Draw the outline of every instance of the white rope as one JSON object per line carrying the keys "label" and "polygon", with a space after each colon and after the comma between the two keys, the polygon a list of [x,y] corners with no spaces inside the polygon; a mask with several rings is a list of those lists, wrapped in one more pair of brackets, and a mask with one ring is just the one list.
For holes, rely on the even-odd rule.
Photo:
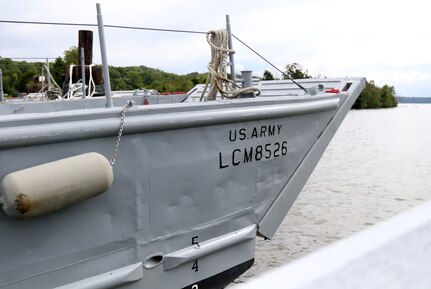
{"label": "white rope", "polygon": [[62,97],[66,99],[72,98],[72,90],[73,84],[72,80],[73,72],[73,67],[76,66],[72,64],[71,66],[70,64],[69,71],[69,79],[68,92]]}
{"label": "white rope", "polygon": [[69,78],[68,91],[63,95],[63,99],[68,99],[72,98],[72,88],[74,84],[73,84],[72,80],[73,72],[73,67],[76,66],[72,64],[72,65],[69,66]]}
{"label": "white rope", "polygon": [[[92,73],[92,69],[94,65],[95,64],[91,64],[89,67],[89,78],[88,91],[87,95],[88,97],[92,97],[94,94],[96,90],[96,86],[93,79]],[[93,88],[91,91],[91,87]]]}
{"label": "white rope", "polygon": [[48,85],[47,84],[47,89],[45,94],[48,99],[54,99],[54,97],[57,99],[61,99],[61,95],[62,91],[61,87],[59,86],[53,77],[48,68],[47,65],[43,65],[48,75],[49,78],[50,76],[51,81],[54,85],[55,86],[48,89]]}
{"label": "white rope", "polygon": [[47,72],[51,80],[57,88],[61,88],[60,87],[56,82],[54,78],[52,76],[47,66],[48,65],[43,65],[43,66]]}
{"label": "white rope", "polygon": [[227,60],[229,53],[233,53],[234,51],[228,48],[228,33],[226,29],[221,29],[217,30],[213,30],[208,33],[206,37],[211,49],[211,60],[208,65],[209,75],[204,89],[200,99],[202,101],[209,86],[210,87],[207,99],[210,100],[215,100],[217,93],[221,94],[222,98],[233,98],[237,97],[241,94],[246,94],[253,93],[256,95],[260,95],[260,90],[254,87],[240,88],[231,80],[227,76],[226,68],[228,63]]}
{"label": "white rope", "polygon": [[[82,98],[82,86],[86,84],[82,82],[82,79],[78,81],[75,83],[72,82],[73,76],[73,69],[76,65],[71,64],[69,68],[69,87],[68,92],[62,98],[67,99]],[[92,75],[92,69],[94,65],[95,64],[91,64],[89,67],[89,83],[87,87],[87,97],[91,97],[95,94],[96,90],[96,86]]]}

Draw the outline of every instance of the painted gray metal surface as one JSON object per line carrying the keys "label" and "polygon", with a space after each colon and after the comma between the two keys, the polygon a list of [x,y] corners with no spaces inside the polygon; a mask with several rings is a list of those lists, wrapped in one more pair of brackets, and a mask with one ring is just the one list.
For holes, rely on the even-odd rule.
{"label": "painted gray metal surface", "polygon": [[[100,109],[106,107],[106,100],[102,97],[95,97],[90,100],[75,99],[71,101],[11,101],[7,102],[8,105],[0,105],[0,116],[9,114],[13,115],[18,114],[39,113],[43,113],[73,110],[86,110],[92,108],[96,108]],[[114,107],[122,106],[129,101],[133,101],[134,105],[140,105],[144,104],[145,96],[133,96],[133,91],[128,92],[114,93],[115,97],[112,97]],[[151,96],[147,97],[149,104],[166,104],[183,102],[186,99],[187,95],[170,95],[166,96]]]}
{"label": "painted gray metal surface", "polygon": [[80,47],[80,59],[81,71],[82,89],[82,98],[86,98],[86,94],[85,77],[85,58],[84,47]]}
{"label": "painted gray metal surface", "polygon": [[[278,225],[279,218],[288,211],[292,198],[308,176],[344,116],[337,112],[347,113],[346,107],[352,103],[362,87],[364,79],[303,80],[304,87],[323,83],[325,87],[343,89],[347,82],[352,84],[347,92],[318,94],[314,96],[305,95],[288,81],[278,81],[258,84],[263,88],[263,96],[251,99],[219,100],[212,102],[143,105],[143,97],[113,98],[115,107],[106,108],[104,99],[83,99],[66,102],[55,102],[8,104],[0,105],[0,178],[18,170],[93,151],[110,158],[117,136],[120,123],[120,108],[127,100],[135,100],[135,105],[127,111],[124,130],[114,169],[114,183],[106,193],[56,212],[25,221],[14,220],[0,211],[0,288],[50,288],[71,284],[89,284],[103,274],[143,262],[143,278],[120,288],[182,288],[215,275],[254,258],[255,238],[232,237],[257,226],[261,235],[269,236]],[[197,243],[204,245],[202,253],[190,255],[190,248]],[[169,266],[170,260],[180,260],[179,266]],[[290,184],[295,184],[293,193],[286,192]],[[165,264],[172,269],[164,270]]]}
{"label": "painted gray metal surface", "polygon": [[256,225],[252,225],[242,229],[201,243],[197,242],[194,244],[188,247],[178,251],[172,252],[164,256],[163,261],[163,268],[165,271],[173,269],[188,262],[195,260],[240,243],[246,241],[250,239],[254,239],[256,235]]}
{"label": "painted gray metal surface", "polygon": [[[248,102],[248,107],[236,106],[231,104],[217,108],[211,103],[201,105],[202,109],[191,111],[181,110],[179,106],[167,108],[165,113],[164,108],[154,111],[151,106],[143,106],[129,109],[127,113],[127,125],[123,134],[130,134],[205,126],[216,125],[253,120],[262,120],[333,110],[337,108],[340,99],[337,98],[280,105],[276,98],[273,105],[269,101],[265,107],[260,107],[261,102]],[[116,108],[111,110],[87,110],[79,113],[67,111],[38,116],[31,120],[25,115],[21,115],[0,117],[0,126],[3,132],[0,136],[0,148],[23,146],[77,140],[82,139],[115,135],[118,131],[121,108]]]}
{"label": "painted gray metal surface", "polygon": [[123,285],[127,285],[129,283],[135,282],[143,278],[143,265],[141,262],[136,264],[131,265],[108,272],[76,282],[69,284],[57,287],[54,289],[100,289],[117,288]]}
{"label": "painted gray metal surface", "polygon": [[109,72],[109,67],[107,57],[106,44],[105,39],[103,19],[100,2],[96,4],[97,14],[97,19],[99,36],[99,40],[101,52],[103,72],[104,82],[104,86],[106,98],[106,106],[109,107],[113,107],[113,103],[111,95],[110,77]]}
{"label": "painted gray metal surface", "polygon": [[[230,71],[231,75],[230,76],[231,80],[235,82],[236,75],[235,70],[234,52],[230,52],[229,55],[229,61]],[[228,45],[229,49],[233,51],[232,36],[231,30],[230,19],[229,15],[226,15],[226,29],[228,33]]]}
{"label": "painted gray metal surface", "polygon": [[47,57],[46,62],[47,78],[47,89],[50,90],[51,88],[51,74],[50,69],[49,60]]}
{"label": "painted gray metal surface", "polygon": [[243,88],[247,87],[251,87],[252,85],[252,71],[241,71],[242,85]]}

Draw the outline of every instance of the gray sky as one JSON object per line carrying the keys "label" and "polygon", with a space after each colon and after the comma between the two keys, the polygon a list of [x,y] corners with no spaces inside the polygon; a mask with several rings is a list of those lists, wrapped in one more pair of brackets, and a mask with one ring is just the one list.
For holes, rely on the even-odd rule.
{"label": "gray sky", "polygon": [[[53,22],[96,23],[96,3],[101,3],[104,24],[204,31],[225,27],[225,15],[229,14],[233,33],[281,69],[288,63],[298,62],[313,76],[341,77],[348,76],[364,76],[381,86],[385,84],[394,86],[398,95],[409,96],[431,96],[431,19],[426,1],[422,0],[399,1],[395,0],[222,0],[215,1],[200,0],[160,0],[156,1],[120,0],[78,0],[70,1],[48,0],[1,0],[0,20],[46,21]],[[166,33],[105,28],[109,65],[121,66],[144,65],[180,74],[196,71],[205,73],[210,51],[204,35],[198,34]],[[53,57],[62,56],[64,51],[77,43],[78,27],[0,24],[0,57]],[[261,76],[266,69],[277,75],[276,71],[238,42],[234,41],[235,56],[237,72],[242,69],[253,70],[255,75]],[[101,63],[97,28],[82,27],[94,31],[94,63]]]}

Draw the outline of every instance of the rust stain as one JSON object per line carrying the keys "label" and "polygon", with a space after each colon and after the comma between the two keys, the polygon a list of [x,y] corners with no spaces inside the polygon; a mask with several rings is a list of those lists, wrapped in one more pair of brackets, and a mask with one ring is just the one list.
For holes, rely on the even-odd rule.
{"label": "rust stain", "polygon": [[15,205],[15,210],[24,215],[26,213],[31,209],[31,201],[29,197],[25,194],[20,193],[17,197],[14,203]]}

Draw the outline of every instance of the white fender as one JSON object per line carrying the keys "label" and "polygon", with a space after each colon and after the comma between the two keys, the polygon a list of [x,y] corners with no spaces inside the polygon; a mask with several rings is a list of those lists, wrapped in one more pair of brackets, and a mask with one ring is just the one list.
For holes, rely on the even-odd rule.
{"label": "white fender", "polygon": [[22,219],[26,219],[49,213],[79,202],[98,195],[108,190],[112,184],[113,180],[113,171],[109,161],[102,155],[94,152],[75,156],[29,168],[19,171],[11,173],[4,177],[2,181],[2,201],[3,209],[9,216]]}

